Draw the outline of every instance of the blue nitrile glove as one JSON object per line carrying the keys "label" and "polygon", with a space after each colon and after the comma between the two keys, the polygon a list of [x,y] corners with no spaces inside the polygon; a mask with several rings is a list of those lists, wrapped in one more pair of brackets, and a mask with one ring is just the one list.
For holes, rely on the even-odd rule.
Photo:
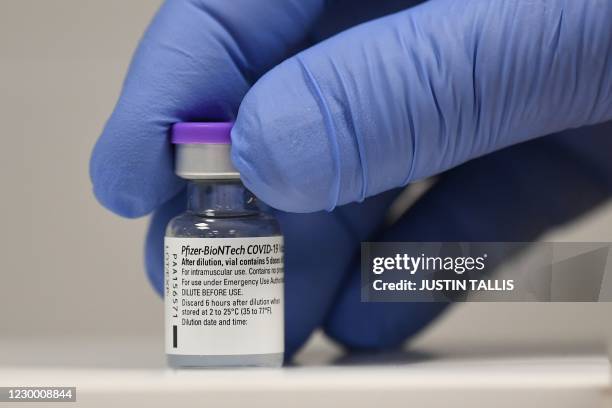
{"label": "blue nitrile glove", "polygon": [[292,0],[169,0],[162,6],[137,50],[119,102],[94,150],[90,168],[96,197],[117,214],[135,218],[155,211],[147,239],[147,271],[157,291],[162,287],[162,240],[165,223],[184,208],[183,182],[174,176],[167,130],[176,121],[232,119],[240,105],[233,134],[233,159],[248,188],[269,204],[281,210],[311,214],[278,213],[286,240],[286,335],[289,352],[295,351],[314,329],[322,325],[330,336],[350,347],[394,347],[428,323],[444,306],[432,303],[359,303],[358,245],[361,240],[429,241],[456,240],[529,240],[607,199],[612,191],[611,124],[570,131],[492,154],[440,175],[438,183],[392,227],[382,224],[386,211],[401,187],[414,180],[434,175],[473,158],[533,138],[612,119],[612,3],[608,0],[434,0],[352,28],[293,55],[323,35],[367,19],[415,2]]}

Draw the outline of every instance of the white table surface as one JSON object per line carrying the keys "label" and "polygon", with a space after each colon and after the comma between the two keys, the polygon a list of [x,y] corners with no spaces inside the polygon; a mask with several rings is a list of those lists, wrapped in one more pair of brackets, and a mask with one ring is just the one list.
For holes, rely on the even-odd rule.
{"label": "white table surface", "polygon": [[[316,339],[298,356],[296,364],[280,369],[239,369],[173,370],[166,368],[160,340],[155,338],[68,338],[54,337],[50,338],[4,338],[0,340],[0,386],[77,386],[77,404],[54,403],[52,407],[69,406],[131,406],[136,403],[149,407],[185,406],[276,407],[364,406],[495,407],[533,406],[544,407],[602,407],[610,403],[610,364],[605,354],[590,354],[538,351],[534,353],[488,352],[480,355],[476,349],[467,353],[449,352],[442,350],[396,352],[345,356],[340,350]],[[33,406],[40,407],[40,403],[19,403],[19,407]]]}

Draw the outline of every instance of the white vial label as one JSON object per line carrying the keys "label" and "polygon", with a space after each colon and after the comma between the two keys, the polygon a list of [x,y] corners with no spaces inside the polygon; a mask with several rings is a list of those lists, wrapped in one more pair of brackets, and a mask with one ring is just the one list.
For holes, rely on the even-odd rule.
{"label": "white vial label", "polygon": [[283,242],[282,236],[266,237],[230,238],[194,238],[166,237],[164,245],[165,281],[166,353],[178,355],[232,355],[282,353],[284,349],[284,275]]}

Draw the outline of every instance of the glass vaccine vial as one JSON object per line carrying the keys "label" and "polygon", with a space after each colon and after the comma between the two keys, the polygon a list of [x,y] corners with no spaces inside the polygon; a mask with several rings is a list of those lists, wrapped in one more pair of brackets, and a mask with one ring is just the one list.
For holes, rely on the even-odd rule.
{"label": "glass vaccine vial", "polygon": [[283,240],[277,220],[260,210],[254,195],[245,188],[230,160],[230,135],[232,123],[219,122],[215,123],[176,123],[172,130],[172,142],[175,146],[175,170],[177,175],[187,180],[187,211],[171,220],[167,226],[164,244],[165,294],[165,347],[169,365],[173,367],[271,366],[282,366],[284,347],[284,271]]}

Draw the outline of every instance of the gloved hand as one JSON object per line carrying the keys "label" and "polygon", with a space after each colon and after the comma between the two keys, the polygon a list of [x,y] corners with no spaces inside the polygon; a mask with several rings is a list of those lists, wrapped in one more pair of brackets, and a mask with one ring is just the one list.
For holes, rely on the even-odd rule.
{"label": "gloved hand", "polygon": [[[286,241],[286,336],[289,353],[295,351],[315,328],[322,326],[331,337],[350,347],[384,347],[397,345],[424,326],[443,309],[443,305],[408,303],[359,303],[358,243],[363,240],[428,241],[477,240],[528,240],[598,204],[610,196],[612,168],[609,158],[612,126],[607,124],[542,139],[478,159],[440,176],[438,183],[393,226],[384,225],[385,214],[402,186],[502,148],[537,137],[612,119],[612,3],[608,0],[462,0],[432,0],[411,8],[413,2],[294,0],[169,0],[162,6],[137,49],[118,104],[94,150],[90,168],[96,196],[102,204],[122,216],[135,217],[154,212],[147,240],[147,272],[158,292],[162,287],[162,238],[167,220],[184,209],[183,184],[173,173],[168,131],[172,122],[234,119],[232,158],[248,188],[274,208],[303,214],[278,213]],[[347,30],[318,43],[320,37],[400,8],[406,9]]]}

